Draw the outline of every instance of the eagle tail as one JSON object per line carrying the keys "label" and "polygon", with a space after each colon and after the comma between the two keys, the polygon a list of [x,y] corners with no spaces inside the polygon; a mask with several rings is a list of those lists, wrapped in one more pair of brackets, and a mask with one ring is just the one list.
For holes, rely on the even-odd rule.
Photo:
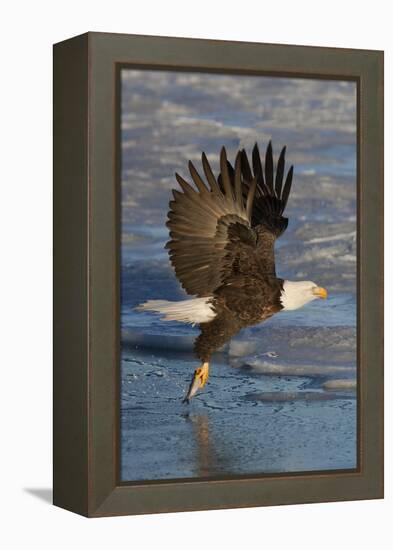
{"label": "eagle tail", "polygon": [[160,314],[163,320],[172,321],[177,321],[185,323],[197,324],[209,322],[214,319],[216,313],[213,307],[211,297],[195,298],[175,302],[163,300],[150,300],[138,305],[135,309],[138,311],[149,311]]}

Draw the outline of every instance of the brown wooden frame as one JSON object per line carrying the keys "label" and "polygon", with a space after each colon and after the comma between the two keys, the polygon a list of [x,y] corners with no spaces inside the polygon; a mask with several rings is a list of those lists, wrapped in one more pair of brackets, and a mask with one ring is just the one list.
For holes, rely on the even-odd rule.
{"label": "brown wooden frame", "polygon": [[[324,48],[97,33],[88,33],[54,45],[54,504],[89,517],[116,515],[378,498],[383,498],[383,52],[377,51]],[[120,67],[125,65],[152,68],[350,80],[357,81],[358,99],[358,376],[358,466],[357,470],[244,477],[208,480],[174,480],[128,484],[120,483],[118,474],[119,348],[119,143],[119,105],[116,89],[116,80]]]}

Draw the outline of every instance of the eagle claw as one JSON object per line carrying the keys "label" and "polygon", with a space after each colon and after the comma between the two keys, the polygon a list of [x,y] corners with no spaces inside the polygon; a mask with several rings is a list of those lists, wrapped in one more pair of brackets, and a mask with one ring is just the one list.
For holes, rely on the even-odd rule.
{"label": "eagle claw", "polygon": [[189,404],[190,400],[198,391],[204,387],[208,379],[209,373],[209,362],[204,362],[201,367],[197,368],[195,371],[187,393],[185,397],[182,402]]}

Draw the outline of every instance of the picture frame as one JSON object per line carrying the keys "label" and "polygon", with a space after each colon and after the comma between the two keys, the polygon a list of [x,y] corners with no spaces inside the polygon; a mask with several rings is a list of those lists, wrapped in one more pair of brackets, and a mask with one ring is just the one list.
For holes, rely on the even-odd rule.
{"label": "picture frame", "polygon": [[[54,45],[54,318],[53,497],[55,505],[88,517],[152,513],[383,498],[383,52],[375,51],[114,34],[90,32]],[[350,471],[295,473],[213,479],[167,480],[125,483],[119,481],[119,387],[120,327],[119,252],[120,233],[119,92],[119,70],[125,66],[152,69],[180,70],[245,75],[264,75],[354,81],[357,87],[357,215],[358,301],[357,319],[358,351],[358,468]]]}

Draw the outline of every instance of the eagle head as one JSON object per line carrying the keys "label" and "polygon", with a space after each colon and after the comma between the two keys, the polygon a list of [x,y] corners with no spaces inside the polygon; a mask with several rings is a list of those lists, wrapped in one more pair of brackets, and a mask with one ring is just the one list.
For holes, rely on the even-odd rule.
{"label": "eagle head", "polygon": [[319,298],[326,299],[328,295],[327,290],[311,281],[291,281],[285,280],[281,291],[280,300],[284,310],[295,310],[300,308],[312,301]]}

